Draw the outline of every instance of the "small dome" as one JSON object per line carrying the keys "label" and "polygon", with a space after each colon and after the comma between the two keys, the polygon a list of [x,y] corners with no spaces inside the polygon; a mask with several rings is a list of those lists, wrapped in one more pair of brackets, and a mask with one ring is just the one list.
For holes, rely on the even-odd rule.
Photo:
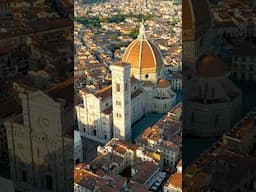
{"label": "small dome", "polygon": [[198,60],[196,64],[196,74],[201,77],[217,77],[222,76],[228,73],[228,65],[224,62],[218,57],[214,55],[202,55]]}
{"label": "small dome", "polygon": [[159,79],[157,85],[158,88],[167,88],[171,86],[170,82],[164,79]]}

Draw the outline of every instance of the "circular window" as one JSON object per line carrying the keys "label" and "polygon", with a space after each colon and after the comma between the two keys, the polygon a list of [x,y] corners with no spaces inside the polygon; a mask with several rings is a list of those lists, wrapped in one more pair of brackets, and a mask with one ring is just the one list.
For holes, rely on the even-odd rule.
{"label": "circular window", "polygon": [[148,78],[150,76],[147,74],[146,73],[145,78]]}

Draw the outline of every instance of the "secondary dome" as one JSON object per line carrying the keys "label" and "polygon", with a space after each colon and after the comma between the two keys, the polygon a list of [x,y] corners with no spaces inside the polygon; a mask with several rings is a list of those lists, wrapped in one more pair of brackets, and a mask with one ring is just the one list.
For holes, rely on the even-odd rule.
{"label": "secondary dome", "polygon": [[164,79],[159,79],[157,85],[158,88],[167,88],[171,86],[170,82]]}
{"label": "secondary dome", "polygon": [[205,77],[215,77],[222,76],[228,73],[228,67],[226,63],[222,61],[219,57],[212,55],[202,55],[198,60],[196,64],[196,72],[198,76]]}
{"label": "secondary dome", "polygon": [[153,72],[159,71],[158,70],[163,63],[163,62],[160,51],[156,45],[145,37],[145,29],[143,24],[141,24],[140,31],[138,38],[131,42],[131,43],[127,48],[122,58],[123,63],[124,62],[132,64],[131,65],[132,70],[138,70],[142,73],[147,73],[149,70]]}

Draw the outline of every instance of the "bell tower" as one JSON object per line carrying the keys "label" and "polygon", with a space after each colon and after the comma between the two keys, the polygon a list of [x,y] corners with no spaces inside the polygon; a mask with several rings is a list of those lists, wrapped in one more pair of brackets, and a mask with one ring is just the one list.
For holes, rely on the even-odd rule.
{"label": "bell tower", "polygon": [[112,75],[112,92],[113,114],[113,133],[114,137],[129,141],[131,140],[131,91],[130,68],[131,68],[130,64],[124,63],[125,62],[120,62],[114,64],[110,67]]}

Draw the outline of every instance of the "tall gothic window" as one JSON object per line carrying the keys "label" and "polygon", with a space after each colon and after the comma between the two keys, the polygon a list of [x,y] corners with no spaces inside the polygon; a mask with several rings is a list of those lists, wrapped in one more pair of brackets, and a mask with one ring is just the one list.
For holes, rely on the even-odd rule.
{"label": "tall gothic window", "polygon": [[120,92],[120,84],[118,83],[116,83],[116,92]]}
{"label": "tall gothic window", "polygon": [[125,91],[129,90],[128,89],[128,85],[126,81],[125,86]]}
{"label": "tall gothic window", "polygon": [[121,101],[118,101],[118,105],[121,106]]}

